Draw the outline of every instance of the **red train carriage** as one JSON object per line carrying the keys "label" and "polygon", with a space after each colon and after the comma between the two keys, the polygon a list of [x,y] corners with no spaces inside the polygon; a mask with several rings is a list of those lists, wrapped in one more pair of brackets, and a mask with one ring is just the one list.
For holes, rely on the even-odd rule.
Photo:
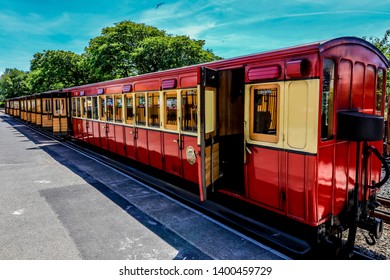
{"label": "red train carriage", "polygon": [[[370,217],[367,209],[374,206],[375,187],[370,182],[381,182],[381,161],[375,158],[373,150],[381,152],[382,148],[385,81],[389,61],[374,47],[362,39],[346,37],[312,44],[259,54],[95,84],[71,88],[73,128],[74,137],[81,140],[162,170],[198,184],[200,199],[205,200],[209,191],[218,191],[264,208],[317,229],[319,239],[339,236],[340,232],[358,225],[367,229],[374,238],[380,238],[382,222]],[[375,127],[372,132],[359,130],[359,124],[367,124]],[[339,117],[347,128],[354,127],[353,132],[340,131]]]}
{"label": "red train carriage", "polygon": [[[65,89],[55,92],[39,94],[42,126],[57,127],[71,114],[73,137],[90,144],[180,177],[199,186],[199,197],[203,202],[211,192],[220,193],[261,208],[310,229],[316,242],[328,241],[344,252],[352,252],[357,226],[366,229],[373,241],[382,235],[382,221],[373,217],[376,190],[389,178],[389,171],[382,157],[386,77],[389,62],[373,45],[359,38],[345,37],[280,50],[154,73]],[[343,245],[341,233],[349,228],[348,242]],[[25,118],[25,98],[21,98],[21,119]],[[381,178],[382,164],[386,167],[386,176]],[[55,125],[55,116],[61,116]],[[68,103],[68,91],[72,99]]]}

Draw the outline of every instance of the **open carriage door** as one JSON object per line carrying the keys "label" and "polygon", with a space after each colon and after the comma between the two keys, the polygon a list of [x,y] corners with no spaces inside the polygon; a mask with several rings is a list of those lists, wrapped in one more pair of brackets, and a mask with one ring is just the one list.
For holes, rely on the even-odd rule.
{"label": "open carriage door", "polygon": [[201,67],[200,72],[200,135],[199,133],[200,141],[201,160],[200,167],[200,171],[201,179],[199,184],[200,188],[200,198],[202,202],[207,199],[207,192],[210,187],[212,189],[215,181],[219,176],[219,144],[217,141],[217,105],[218,72],[214,70],[205,67]]}

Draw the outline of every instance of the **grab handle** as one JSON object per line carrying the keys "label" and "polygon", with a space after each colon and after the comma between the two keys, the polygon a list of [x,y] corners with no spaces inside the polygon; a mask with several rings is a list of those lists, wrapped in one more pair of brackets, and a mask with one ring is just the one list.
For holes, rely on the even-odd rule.
{"label": "grab handle", "polygon": [[366,151],[368,150],[374,153],[375,156],[379,159],[383,166],[385,170],[385,175],[383,179],[380,182],[376,183],[372,186],[369,188],[376,188],[378,189],[385,184],[390,177],[390,169],[386,161],[382,155],[380,153],[374,146],[366,145],[365,144]]}

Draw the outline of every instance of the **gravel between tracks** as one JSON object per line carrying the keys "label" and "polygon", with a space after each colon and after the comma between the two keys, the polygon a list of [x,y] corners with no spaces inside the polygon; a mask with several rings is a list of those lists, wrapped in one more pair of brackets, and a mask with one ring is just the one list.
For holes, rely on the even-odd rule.
{"label": "gravel between tracks", "polygon": [[[367,231],[364,231],[358,228],[358,231],[355,243],[359,251],[370,256],[375,259],[379,259],[382,260],[386,259],[390,259],[390,224],[384,223],[384,228],[382,236],[376,243],[375,245],[371,246],[366,243],[365,239],[363,234],[368,235]],[[383,185],[378,193],[378,195],[385,197],[390,198],[390,179]],[[383,209],[389,211],[390,209]]]}

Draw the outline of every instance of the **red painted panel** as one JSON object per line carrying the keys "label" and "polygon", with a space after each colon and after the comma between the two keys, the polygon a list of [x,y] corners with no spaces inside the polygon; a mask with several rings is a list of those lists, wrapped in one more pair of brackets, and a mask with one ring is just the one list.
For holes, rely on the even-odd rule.
{"label": "red painted panel", "polygon": [[82,126],[82,140],[88,143],[89,142],[88,127],[89,129],[88,124],[88,120],[83,119],[81,120]]}
{"label": "red painted panel", "polygon": [[339,110],[342,109],[350,109],[351,93],[351,86],[352,66],[351,61],[347,60],[341,60],[339,64],[339,79],[337,80],[338,86],[338,94],[336,99],[337,101],[337,107]]}
{"label": "red painted panel", "polygon": [[[184,136],[183,139],[183,149],[181,150],[181,154],[183,171],[183,175],[184,179],[191,181],[195,183],[198,183],[198,164],[200,164],[200,158],[198,157],[199,153],[199,149],[197,143],[197,137],[191,136]],[[189,149],[193,148],[196,154],[195,161],[196,162],[192,162],[192,158],[188,159],[187,158],[187,154]],[[191,157],[191,154],[188,155]]]}
{"label": "red painted panel", "polygon": [[148,133],[148,139],[149,157],[149,161],[151,166],[159,169],[163,169],[162,156],[162,152],[161,147],[162,149],[161,137],[161,133],[162,132],[158,131],[149,130]]}
{"label": "red painted panel", "polygon": [[154,90],[158,90],[160,89],[160,85],[159,80],[150,80],[152,81],[136,82],[134,85],[134,91],[139,91]]}
{"label": "red painted panel", "polygon": [[100,123],[95,121],[94,121],[92,122],[91,122],[93,138],[91,142],[91,144],[92,144],[98,147],[101,147],[100,134]]}
{"label": "red painted panel", "polygon": [[317,221],[323,219],[331,213],[332,199],[333,177],[333,158],[334,146],[333,145],[320,148],[318,156],[319,157],[318,168],[318,217]]}
{"label": "red painted panel", "polygon": [[182,77],[180,79],[180,87],[183,88],[196,87],[197,85],[197,76],[196,74],[192,76]]}
{"label": "red painted panel", "polygon": [[107,139],[108,147],[109,150],[114,153],[117,153],[116,149],[115,136],[115,126],[117,125],[107,123],[106,126]]}
{"label": "red painted panel", "polygon": [[115,94],[122,93],[123,86],[119,85],[120,86],[114,86],[106,87],[104,91],[107,94]]}
{"label": "red painted panel", "polygon": [[73,135],[76,139],[80,139],[79,128],[79,119],[72,118],[74,119],[72,119],[73,125]]}
{"label": "red painted panel", "polygon": [[348,186],[348,190],[350,190],[354,189],[355,180],[356,174],[355,176],[356,170],[356,152],[357,146],[356,142],[351,142],[349,145],[349,158],[348,165],[349,175]]}
{"label": "red painted panel", "polygon": [[120,125],[115,125],[115,136],[116,152],[122,156],[126,156],[125,147],[124,131],[125,132],[124,126]]}
{"label": "red painted panel", "polygon": [[318,213],[317,204],[318,190],[317,183],[318,185],[317,178],[317,155],[312,156],[306,155],[305,158],[305,194],[307,200],[305,204],[306,222],[314,226],[318,224],[317,221]]}
{"label": "red painted panel", "polygon": [[305,186],[305,181],[306,167],[305,156],[300,154],[288,153],[287,156],[287,186],[286,190],[287,210],[288,215],[292,215],[296,218],[304,220],[305,218],[306,199]]}
{"label": "red painted panel", "polygon": [[148,149],[148,137],[147,130],[143,129],[137,128],[137,133],[136,131],[137,137],[137,153],[138,161],[145,164],[149,164]]}
{"label": "red painted panel", "polygon": [[299,220],[312,225],[317,225],[317,195],[318,197],[317,188],[317,164],[316,166],[317,157],[315,156],[292,153],[286,153],[287,168],[286,173],[286,204],[287,214],[294,219]]}
{"label": "red painted panel", "polygon": [[364,64],[360,63],[355,63],[353,71],[352,95],[352,108],[363,108],[363,92],[364,86],[363,88],[364,80]]}
{"label": "red painted panel", "polygon": [[107,123],[99,122],[100,140],[101,148],[106,149],[108,149],[107,132],[107,128],[106,124]]}
{"label": "red painted panel", "polygon": [[247,171],[248,193],[250,199],[264,204],[274,208],[279,209],[280,205],[279,201],[280,197],[279,184],[279,151],[255,147],[251,147],[252,154],[247,154]]}
{"label": "red painted panel", "polygon": [[83,120],[81,119],[77,119],[78,123],[78,139],[81,140],[85,140],[83,139],[84,133],[84,129]]}
{"label": "red painted panel", "polygon": [[93,133],[93,125],[91,120],[88,120],[87,126],[88,134],[88,143],[93,144],[94,144]]}
{"label": "red painted panel", "polygon": [[368,66],[366,69],[365,75],[364,92],[364,111],[365,113],[374,114],[375,90],[375,68],[372,66]]}
{"label": "red painted panel", "polygon": [[182,175],[181,154],[180,150],[179,149],[179,143],[177,142],[179,138],[179,134],[168,133],[164,133],[164,137],[163,135],[164,141],[164,170],[170,173],[180,176]]}
{"label": "red painted panel", "polygon": [[126,156],[130,158],[135,160],[137,159],[136,148],[136,140],[134,139],[135,135],[134,129],[135,128],[126,126],[125,129],[125,133],[124,131],[126,150]]}
{"label": "red painted panel", "polygon": [[334,195],[334,201],[333,212],[336,216],[342,210],[345,205],[345,202],[347,198],[347,190],[349,178],[350,175],[348,171],[348,156],[349,146],[348,142],[341,142],[336,145],[336,149],[335,166],[335,172]]}

